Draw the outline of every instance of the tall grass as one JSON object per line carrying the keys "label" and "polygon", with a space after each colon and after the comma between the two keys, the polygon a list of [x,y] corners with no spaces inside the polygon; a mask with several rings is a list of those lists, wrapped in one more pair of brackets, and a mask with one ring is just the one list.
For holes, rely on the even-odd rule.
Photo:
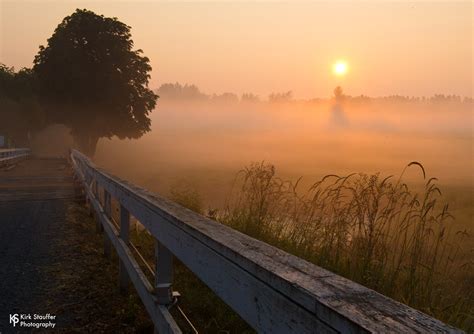
{"label": "tall grass", "polygon": [[[426,179],[424,167],[417,162],[411,162],[398,178],[363,174],[352,174],[347,176],[327,175],[303,193],[297,188],[299,184],[277,178],[274,166],[263,163],[253,164],[239,172],[225,209],[212,215],[223,223],[227,224],[249,235],[274,245],[309,261],[333,271],[453,325],[471,332],[474,328],[473,310],[474,300],[472,262],[462,262],[460,255],[463,239],[471,237],[465,232],[451,231],[450,226],[454,217],[449,213],[448,205],[443,203],[441,190],[436,184],[437,178]],[[417,192],[403,182],[403,174],[408,167],[421,169],[425,185]]]}

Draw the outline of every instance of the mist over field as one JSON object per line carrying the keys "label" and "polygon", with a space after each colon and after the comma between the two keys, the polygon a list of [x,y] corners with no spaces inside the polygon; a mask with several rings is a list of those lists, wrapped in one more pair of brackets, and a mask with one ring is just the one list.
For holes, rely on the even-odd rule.
{"label": "mist over field", "polygon": [[[152,131],[138,140],[127,141],[101,139],[95,159],[99,165],[152,190],[165,194],[178,182],[188,182],[196,187],[210,206],[220,206],[231,184],[236,172],[252,162],[266,161],[275,165],[280,176],[294,180],[302,176],[302,186],[311,184],[326,174],[348,174],[354,172],[374,173],[379,172],[383,175],[399,175],[408,162],[417,161],[423,164],[429,177],[437,177],[442,185],[473,187],[472,128],[472,102],[453,102],[437,103],[428,101],[400,102],[376,100],[370,102],[344,101],[339,103],[332,100],[273,103],[263,102],[251,102],[181,101],[162,98],[152,116]],[[422,176],[418,170],[410,170],[404,175],[407,180],[422,181]]]}

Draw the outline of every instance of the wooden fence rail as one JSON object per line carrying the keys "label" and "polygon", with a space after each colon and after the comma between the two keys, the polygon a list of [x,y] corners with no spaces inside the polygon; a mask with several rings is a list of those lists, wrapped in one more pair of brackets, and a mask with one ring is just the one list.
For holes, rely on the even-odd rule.
{"label": "wooden fence rail", "polygon": [[27,158],[30,154],[30,149],[28,148],[16,148],[14,149],[0,149],[0,166],[12,163],[20,159]]}
{"label": "wooden fence rail", "polygon": [[[192,271],[255,330],[262,333],[385,333],[389,332],[404,333],[422,332],[455,333],[460,331],[407,306],[326,270],[193,212],[177,204],[118,178],[97,167],[82,153],[72,149],[70,156],[75,173],[84,186],[86,198],[94,210],[104,234],[105,252],[110,253],[112,245],[120,259],[119,285],[126,290],[129,281],[133,283],[159,333],[182,333],[167,308],[173,303],[174,296],[172,288],[172,258],[177,258]],[[135,259],[128,238],[130,215],[136,218],[156,240],[155,254],[156,268],[155,282],[149,281]],[[110,204],[113,197],[120,205],[120,219],[119,228],[112,222]],[[99,196],[104,198],[102,205]]]}

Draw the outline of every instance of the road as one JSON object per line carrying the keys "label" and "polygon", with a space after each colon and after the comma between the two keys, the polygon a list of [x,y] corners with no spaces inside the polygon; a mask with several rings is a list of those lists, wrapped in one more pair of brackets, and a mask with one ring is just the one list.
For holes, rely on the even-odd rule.
{"label": "road", "polygon": [[[117,264],[108,262],[102,255],[101,236],[95,232],[94,223],[76,197],[72,171],[65,159],[43,159],[33,158],[19,163],[14,168],[7,170],[0,170],[0,333],[18,332],[18,328],[10,325],[10,314],[51,314],[55,316],[55,331],[66,332],[94,332],[98,333],[147,331],[150,327],[145,312],[133,312],[137,307],[133,298],[128,300],[119,294],[116,287]],[[133,319],[128,315],[133,313]]]}
{"label": "road", "polygon": [[73,200],[74,195],[73,180],[65,160],[57,159],[35,159],[21,162],[12,169],[0,171],[0,299],[0,325],[10,320],[8,314],[40,312],[33,307],[39,304],[44,288],[48,283],[47,278],[40,272],[50,261],[52,257],[53,245],[60,229],[65,220],[67,203]]}

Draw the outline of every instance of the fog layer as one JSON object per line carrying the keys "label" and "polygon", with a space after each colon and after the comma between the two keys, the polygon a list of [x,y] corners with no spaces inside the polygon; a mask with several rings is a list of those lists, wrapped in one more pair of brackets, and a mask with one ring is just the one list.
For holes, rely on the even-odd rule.
{"label": "fog layer", "polygon": [[[412,161],[418,161],[423,164],[429,176],[437,177],[441,184],[473,186],[472,115],[472,102],[454,102],[436,103],[428,101],[397,102],[381,100],[366,102],[328,100],[324,101],[275,103],[259,102],[180,101],[162,99],[152,115],[152,131],[138,140],[101,139],[95,159],[99,165],[152,190],[166,194],[176,184],[184,181],[194,185],[211,205],[221,205],[236,172],[250,163],[263,160],[275,165],[280,176],[295,180],[302,176],[302,184],[309,185],[325,174],[345,174],[356,172],[391,174],[399,175],[405,166]],[[422,181],[420,170],[407,171],[405,178]]]}

